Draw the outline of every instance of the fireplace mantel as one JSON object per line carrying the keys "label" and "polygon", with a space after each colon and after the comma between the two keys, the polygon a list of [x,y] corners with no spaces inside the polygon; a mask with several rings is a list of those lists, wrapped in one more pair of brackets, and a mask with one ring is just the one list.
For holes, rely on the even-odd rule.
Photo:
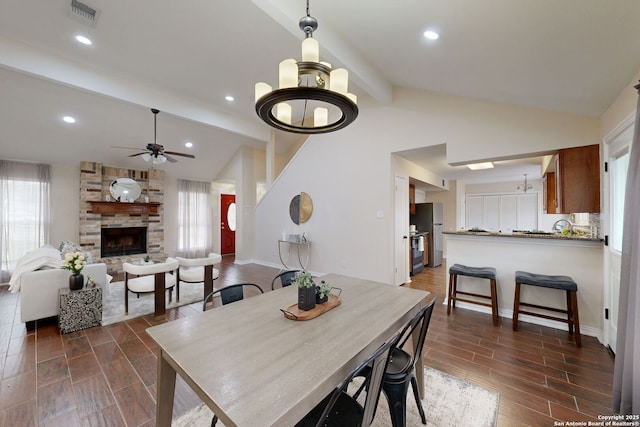
{"label": "fireplace mantel", "polygon": [[160,203],[154,202],[132,202],[134,203],[123,202],[88,201],[91,205],[91,213],[102,214],[157,214]]}

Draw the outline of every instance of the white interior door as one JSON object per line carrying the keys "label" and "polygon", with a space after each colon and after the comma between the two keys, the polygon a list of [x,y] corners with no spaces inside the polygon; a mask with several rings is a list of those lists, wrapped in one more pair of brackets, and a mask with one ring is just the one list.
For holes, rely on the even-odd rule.
{"label": "white interior door", "polygon": [[620,277],[621,258],[622,254],[623,220],[625,189],[629,158],[629,152],[633,135],[633,122],[610,141],[607,146],[608,176],[608,210],[609,214],[608,229],[609,243],[606,249],[606,260],[605,265],[607,265],[605,276],[605,321],[604,344],[609,346],[615,354],[616,348]]}
{"label": "white interior door", "polygon": [[409,232],[409,202],[408,191],[409,185],[405,177],[395,176],[394,209],[394,285],[401,285],[409,280],[409,242],[408,238]]}

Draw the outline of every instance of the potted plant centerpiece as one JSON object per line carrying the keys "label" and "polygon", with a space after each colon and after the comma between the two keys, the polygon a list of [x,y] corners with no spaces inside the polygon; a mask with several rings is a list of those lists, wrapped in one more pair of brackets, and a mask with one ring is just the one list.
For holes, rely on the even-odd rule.
{"label": "potted plant centerpiece", "polygon": [[330,283],[322,279],[319,284],[316,284],[316,304],[320,304],[328,302],[328,297],[330,292],[332,288]]}
{"label": "potted plant centerpiece", "polygon": [[306,311],[311,310],[315,308],[316,300],[316,288],[310,272],[305,271],[299,271],[291,282],[293,284],[298,286],[298,309]]}
{"label": "potted plant centerpiece", "polygon": [[72,290],[78,290],[83,288],[84,284],[84,277],[81,273],[86,263],[85,257],[84,253],[80,252],[74,252],[72,253],[66,253],[64,258],[62,261],[62,268],[71,271],[71,275],[69,278],[69,288]]}

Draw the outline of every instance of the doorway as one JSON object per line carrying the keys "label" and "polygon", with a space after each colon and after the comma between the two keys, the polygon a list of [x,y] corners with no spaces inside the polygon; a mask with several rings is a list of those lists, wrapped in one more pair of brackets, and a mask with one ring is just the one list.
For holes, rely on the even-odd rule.
{"label": "doorway", "polygon": [[236,220],[236,210],[235,195],[231,194],[221,194],[221,209],[220,232],[220,240],[221,254],[223,255],[235,253],[235,242]]}
{"label": "doorway", "polygon": [[409,209],[409,199],[408,195],[409,187],[406,177],[395,176],[394,205],[394,285],[401,285],[409,280],[409,251],[410,249],[408,237]]}
{"label": "doorway", "polygon": [[619,298],[620,277],[622,249],[624,200],[630,148],[632,141],[634,128],[632,119],[624,122],[610,138],[605,139],[606,153],[606,160],[608,164],[609,173],[604,176],[609,179],[605,187],[608,191],[608,230],[604,233],[609,236],[609,244],[605,248],[605,279],[604,302],[605,309],[604,332],[604,342],[615,354],[616,346]]}

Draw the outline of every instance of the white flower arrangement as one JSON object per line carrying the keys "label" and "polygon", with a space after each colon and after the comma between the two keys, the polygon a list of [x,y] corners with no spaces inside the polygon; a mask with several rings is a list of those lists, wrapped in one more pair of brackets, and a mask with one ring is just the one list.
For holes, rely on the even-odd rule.
{"label": "white flower arrangement", "polygon": [[62,262],[62,268],[70,271],[74,274],[80,274],[86,264],[85,255],[81,252],[69,252],[71,253],[66,253]]}

